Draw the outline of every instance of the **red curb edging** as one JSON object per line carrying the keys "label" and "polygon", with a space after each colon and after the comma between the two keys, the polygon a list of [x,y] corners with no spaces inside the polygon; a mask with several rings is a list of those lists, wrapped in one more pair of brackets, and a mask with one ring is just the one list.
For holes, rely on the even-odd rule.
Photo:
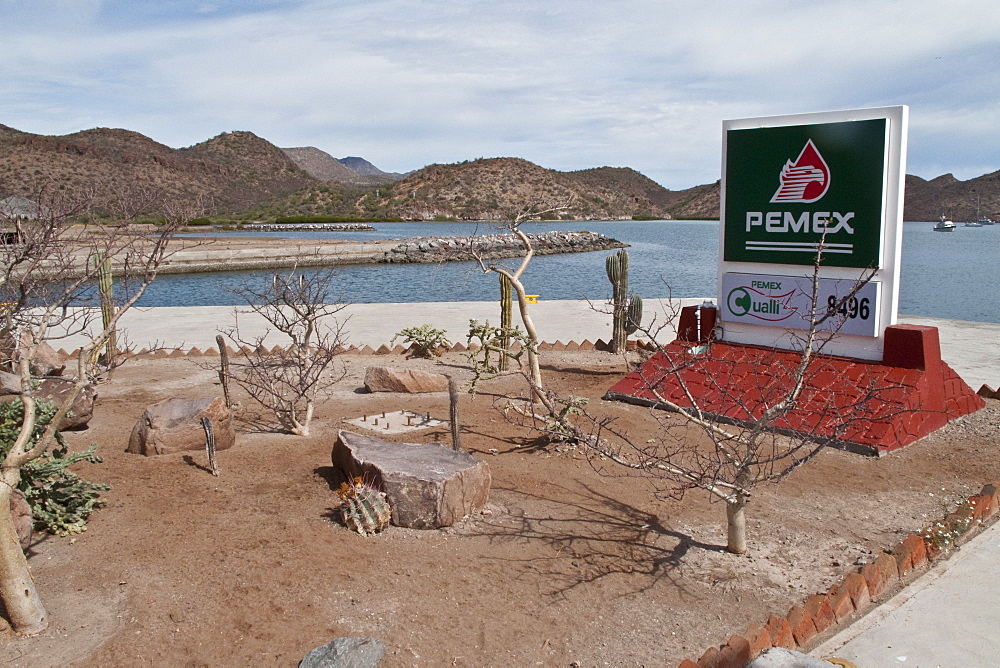
{"label": "red curb edging", "polygon": [[950,514],[939,524],[949,530],[965,526],[964,533],[953,538],[952,544],[942,547],[935,545],[933,524],[919,534],[910,534],[889,552],[883,553],[873,562],[845,575],[841,583],[833,585],[827,593],[809,595],[803,605],[794,605],[784,617],[770,616],[765,625],[751,624],[744,636],[732,636],[725,645],[709,647],[697,662],[686,659],[679,664],[679,668],[727,666],[744,666],[772,646],[805,651],[855,620],[900,588],[911,583],[934,562],[948,557],[954,551],[949,547],[966,542],[1000,517],[1000,481],[985,484],[980,493],[969,497],[958,510]]}

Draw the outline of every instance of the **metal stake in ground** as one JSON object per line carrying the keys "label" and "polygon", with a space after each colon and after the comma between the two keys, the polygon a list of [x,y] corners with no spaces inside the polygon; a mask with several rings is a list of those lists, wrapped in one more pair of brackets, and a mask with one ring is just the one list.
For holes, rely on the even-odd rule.
{"label": "metal stake in ground", "polygon": [[453,376],[448,375],[448,386],[450,402],[450,420],[453,450],[458,451],[462,451],[460,440],[460,432],[457,383]]}
{"label": "metal stake in ground", "polygon": [[203,417],[201,421],[206,435],[206,451],[213,475],[219,477],[220,473],[216,457],[216,447],[213,429],[210,418]]}

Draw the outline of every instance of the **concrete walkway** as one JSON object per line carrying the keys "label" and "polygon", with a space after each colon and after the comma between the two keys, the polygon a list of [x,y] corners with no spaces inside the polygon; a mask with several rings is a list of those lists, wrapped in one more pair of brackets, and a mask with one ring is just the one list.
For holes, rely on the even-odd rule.
{"label": "concrete walkway", "polygon": [[[349,345],[378,347],[390,343],[394,335],[404,328],[428,324],[444,329],[452,342],[466,342],[470,318],[499,324],[499,302],[491,301],[348,305],[337,317],[345,326]],[[134,350],[158,343],[164,347],[203,350],[216,345],[215,336],[239,324],[244,339],[249,340],[267,334],[267,323],[260,317],[243,309],[237,319],[235,307],[213,306],[209,307],[164,307],[133,309],[124,316],[121,329],[125,331]],[[901,316],[899,322],[934,326],[939,329],[943,359],[976,391],[984,383],[996,389],[1000,383],[1000,324],[983,323]],[[604,339],[611,338],[611,316],[594,309],[608,310],[608,304],[575,300],[544,301],[528,306],[541,340],[550,343]],[[700,304],[703,299],[661,300],[647,299],[645,303],[645,324],[655,316],[657,323],[669,323],[672,309],[679,305]],[[74,336],[53,343],[54,347],[70,351],[82,345],[84,337]],[[265,345],[272,346],[284,342],[273,332],[265,340]],[[660,338],[663,342],[673,340],[674,329],[667,329]],[[520,323],[519,315],[514,314],[515,322]]]}
{"label": "concrete walkway", "polygon": [[859,668],[901,666],[912,668],[968,668],[1000,665],[1000,538],[1000,524],[995,524],[964,546],[948,560],[935,566],[927,573],[884,604],[813,651],[811,655],[818,658],[833,656],[854,662]]}

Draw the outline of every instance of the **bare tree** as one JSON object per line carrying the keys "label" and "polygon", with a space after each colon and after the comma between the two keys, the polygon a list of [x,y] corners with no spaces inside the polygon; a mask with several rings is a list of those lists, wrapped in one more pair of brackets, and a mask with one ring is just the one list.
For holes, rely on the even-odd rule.
{"label": "bare tree", "polygon": [[[88,223],[93,194],[72,196],[49,184],[34,194],[35,212],[27,216],[0,215],[0,225],[17,231],[0,242],[0,335],[15,346],[11,353],[19,384],[19,397],[24,409],[17,435],[0,468],[0,595],[10,623],[18,634],[31,635],[42,632],[48,625],[47,614],[35,586],[8,510],[12,493],[21,480],[21,468],[42,456],[55,441],[57,429],[83,388],[99,374],[95,354],[111,336],[120,318],[141,296],[167,255],[168,244],[181,222],[165,223],[152,232],[128,226],[129,220],[118,219],[113,227]],[[36,384],[30,368],[44,342],[73,334],[84,334],[87,340],[76,359],[76,375],[45,429],[36,437]],[[99,269],[93,257],[110,257],[120,284],[115,309],[108,322],[102,322],[92,287]]]}
{"label": "bare tree", "polygon": [[[531,260],[534,256],[534,248],[530,238],[521,228],[524,222],[547,214],[565,210],[569,208],[568,204],[545,208],[538,204],[531,204],[511,213],[501,225],[515,235],[523,246],[525,251],[517,268],[512,269],[500,263],[488,262],[480,252],[472,251],[473,256],[484,273],[494,272],[505,278],[516,294],[519,310],[529,344],[527,348],[528,376],[531,387],[531,395],[533,399],[542,399],[542,379],[537,352],[539,337],[529,310],[526,289],[521,279]],[[503,332],[502,336],[508,336],[508,332]]]}
{"label": "bare tree", "polygon": [[[608,410],[600,416],[579,397],[560,397],[551,392],[538,393],[544,411],[508,410],[507,417],[560,440],[572,440],[594,455],[595,466],[604,473],[641,477],[650,482],[657,497],[680,498],[687,490],[700,489],[726,504],[728,548],[739,555],[747,550],[745,510],[756,485],[780,481],[850,430],[872,401],[891,405],[890,391],[895,387],[873,380],[848,399],[811,388],[811,380],[831,370],[829,361],[820,354],[840,329],[843,308],[871,278],[871,273],[858,280],[836,304],[817,307],[819,288],[818,260],[811,281],[811,308],[806,331],[798,337],[793,351],[773,350],[751,360],[750,385],[733,386],[728,373],[736,363],[716,360],[707,354],[714,341],[702,346],[655,344],[654,363],[642,377],[643,387],[653,398],[651,410],[656,438],[637,438]],[[664,332],[655,320],[641,330],[655,343]],[[702,399],[707,393],[720,397],[725,409],[711,411]],[[790,429],[786,418],[795,410],[807,429]],[[689,379],[697,375],[706,386],[692,387]]]}
{"label": "bare tree", "polygon": [[290,344],[269,350],[264,343],[269,331],[254,337],[241,336],[238,320],[237,327],[225,333],[236,345],[239,354],[231,363],[232,377],[251,397],[274,415],[283,428],[295,435],[308,436],[316,400],[346,375],[346,370],[333,371],[334,358],[344,349],[344,323],[332,317],[348,306],[332,293],[335,271],[323,269],[306,274],[293,271],[288,274],[275,274],[259,289],[246,284],[234,291],[247,302],[253,312],[263,317],[270,326],[287,337]]}

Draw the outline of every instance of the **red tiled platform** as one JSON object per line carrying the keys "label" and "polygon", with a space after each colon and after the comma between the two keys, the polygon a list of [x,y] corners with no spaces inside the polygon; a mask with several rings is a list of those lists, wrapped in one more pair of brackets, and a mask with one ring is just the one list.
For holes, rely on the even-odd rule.
{"label": "red tiled platform", "polygon": [[[812,359],[797,407],[774,423],[776,430],[815,434],[818,440],[831,439],[837,445],[873,455],[897,449],[929,434],[954,419],[985,407],[985,402],[940,358],[936,329],[898,326],[887,339],[886,359],[896,365],[822,355]],[[612,387],[604,398],[663,407],[664,400],[686,408],[693,407],[684,390],[684,385],[705,412],[728,421],[742,422],[754,419],[788,393],[788,386],[801,358],[793,352],[753,346],[714,342],[701,354],[692,342],[674,341]]]}

